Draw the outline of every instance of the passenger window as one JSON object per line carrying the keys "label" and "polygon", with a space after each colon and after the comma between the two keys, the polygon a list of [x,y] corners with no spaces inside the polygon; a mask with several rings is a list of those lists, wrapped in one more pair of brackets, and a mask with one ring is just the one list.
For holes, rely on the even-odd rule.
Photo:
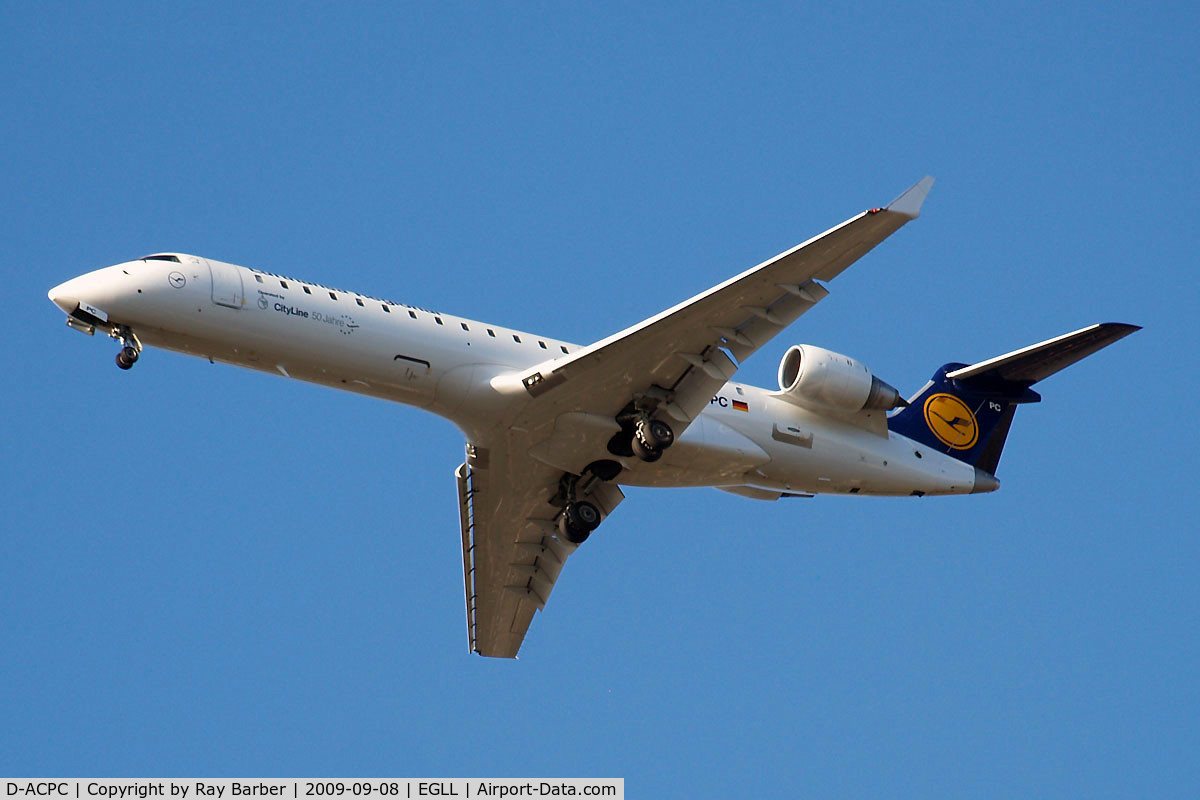
{"label": "passenger window", "polygon": [[444,325],[443,320],[439,317],[435,317],[435,323],[439,325]]}
{"label": "passenger window", "polygon": [[547,349],[547,346],[544,341],[539,341],[538,343],[541,349]]}
{"label": "passenger window", "polygon": [[286,289],[289,288],[287,282],[283,280],[280,280],[280,284],[282,288]]}
{"label": "passenger window", "polygon": [[311,289],[307,286],[302,286],[304,293],[311,295]]}
{"label": "passenger window", "polygon": [[490,337],[495,338],[496,335],[493,329],[487,329],[487,332]]}
{"label": "passenger window", "polygon": [[255,277],[257,282],[261,284],[264,282],[262,276],[256,274]]}
{"label": "passenger window", "polygon": [[469,331],[469,326],[465,323],[460,323],[462,330],[467,331]]}
{"label": "passenger window", "polygon": [[387,313],[390,313],[390,309],[388,305],[384,304],[381,304],[382,310]]}
{"label": "passenger window", "polygon": [[568,349],[564,346],[560,346],[562,353],[566,354],[568,353]]}
{"label": "passenger window", "polygon": [[414,311],[410,310],[409,311],[408,313],[411,318],[415,320],[417,319],[417,315]]}
{"label": "passenger window", "polygon": [[328,292],[330,298],[336,302],[337,298],[336,294],[332,291],[329,291],[331,292]]}
{"label": "passenger window", "polygon": [[365,305],[364,304],[361,298],[356,298],[356,302],[358,306],[362,307]]}
{"label": "passenger window", "polygon": [[519,336],[514,334],[513,337],[514,342],[518,343],[522,342]]}

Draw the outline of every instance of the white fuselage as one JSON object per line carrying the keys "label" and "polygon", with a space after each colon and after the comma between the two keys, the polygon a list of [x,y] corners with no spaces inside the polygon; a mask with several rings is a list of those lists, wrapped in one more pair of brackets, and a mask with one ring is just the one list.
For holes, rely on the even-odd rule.
{"label": "white fuselage", "polygon": [[[142,343],[416,406],[452,420],[472,442],[487,444],[521,396],[505,391],[494,378],[582,349],[578,345],[184,254],[133,261],[88,273],[52,289],[50,298],[70,315],[81,303],[104,312],[108,323],[129,327]],[[774,497],[782,493],[833,493],[882,495],[963,494],[995,487],[975,487],[975,468],[891,432],[887,437],[799,406],[765,389],[729,381],[658,463],[625,460],[617,483],[650,486],[718,486],[754,497]]]}

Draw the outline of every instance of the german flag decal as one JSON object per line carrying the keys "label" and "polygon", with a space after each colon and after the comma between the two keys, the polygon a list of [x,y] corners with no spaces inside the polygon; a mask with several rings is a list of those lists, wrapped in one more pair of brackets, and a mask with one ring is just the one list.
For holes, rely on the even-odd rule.
{"label": "german flag decal", "polygon": [[732,405],[733,409],[745,412],[749,412],[748,403],[738,400],[732,400]]}

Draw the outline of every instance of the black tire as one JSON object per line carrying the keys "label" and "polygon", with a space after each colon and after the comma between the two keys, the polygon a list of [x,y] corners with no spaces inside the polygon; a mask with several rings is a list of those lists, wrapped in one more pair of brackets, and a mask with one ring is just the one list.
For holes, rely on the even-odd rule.
{"label": "black tire", "polygon": [[674,433],[670,426],[665,422],[655,419],[643,422],[638,428],[637,437],[641,439],[646,446],[660,450],[670,447],[674,440]]}
{"label": "black tire", "polygon": [[126,359],[124,351],[118,353],[115,360],[118,367],[124,370],[129,370],[133,366],[132,362]]}
{"label": "black tire", "polygon": [[634,436],[631,442],[631,448],[635,456],[644,462],[651,463],[659,460],[662,456],[662,450],[645,445],[638,436]]}
{"label": "black tire", "polygon": [[131,365],[137,361],[139,357],[139,353],[137,349],[131,346],[124,346],[122,349],[121,354],[127,362]]}
{"label": "black tire", "polygon": [[570,542],[574,544],[582,544],[590,536],[591,530],[583,530],[572,526],[566,514],[559,517],[558,527],[560,534]]}
{"label": "black tire", "polygon": [[600,525],[602,517],[596,506],[587,501],[577,501],[566,506],[565,515],[572,527],[590,532]]}

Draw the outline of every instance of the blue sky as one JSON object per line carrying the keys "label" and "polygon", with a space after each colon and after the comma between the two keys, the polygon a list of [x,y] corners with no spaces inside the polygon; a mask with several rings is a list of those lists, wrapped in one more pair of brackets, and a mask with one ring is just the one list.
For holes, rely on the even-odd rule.
{"label": "blue sky", "polygon": [[[0,553],[0,775],[624,776],[631,797],[1195,796],[1200,787],[1196,378],[1197,11],[1194,4],[860,4],[845,5],[499,4],[6,4],[0,39],[1,266],[9,295]],[[827,498],[766,504],[701,490],[627,491],[629,499],[573,559],[515,663],[467,655],[453,470],[463,455],[452,425],[415,410],[156,351],[126,374],[114,367],[112,343],[69,332],[45,290],[81,272],[162,249],[193,252],[586,344],[625,327],[898,193],[927,172],[939,178],[922,216],[831,284],[832,296],[744,366],[740,379],[769,386],[786,346],[803,341],[851,354],[908,394],[945,361],[975,361],[1101,320],[1136,322],[1146,329],[1039,386],[1046,402],[1019,412],[992,496],[915,500]]]}

